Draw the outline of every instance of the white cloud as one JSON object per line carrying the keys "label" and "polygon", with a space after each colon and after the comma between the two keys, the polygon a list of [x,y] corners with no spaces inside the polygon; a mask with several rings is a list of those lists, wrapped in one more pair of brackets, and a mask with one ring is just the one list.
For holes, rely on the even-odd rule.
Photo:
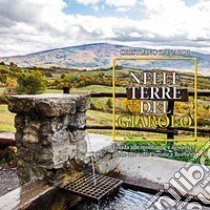
{"label": "white cloud", "polygon": [[202,1],[192,6],[186,6],[183,0],[170,0],[170,5],[168,0],[144,0],[144,4],[146,9],[147,15],[147,19],[142,22],[143,26],[148,28],[149,31],[157,36],[168,37],[168,38],[173,37],[180,37],[188,39],[197,39],[201,37],[204,38],[210,38],[210,1]]}
{"label": "white cloud", "polygon": [[135,5],[137,1],[135,0],[128,0],[130,1],[124,0],[105,0],[105,4],[109,5],[107,6],[115,7],[118,12],[125,12],[129,10]]}
{"label": "white cloud", "polygon": [[136,32],[131,32],[129,35],[132,37],[140,38],[141,36],[142,35]]}
{"label": "white cloud", "polygon": [[131,7],[135,5],[136,4],[136,0],[128,0],[130,1],[126,0],[105,0],[105,3],[110,6],[119,7]]}
{"label": "white cloud", "polygon": [[[118,17],[101,17],[78,15],[67,15],[62,10],[68,5],[62,0],[13,0],[12,4],[7,0],[0,0],[0,57],[9,55],[22,54],[53,48],[86,43],[107,41],[110,42],[127,43],[138,46],[173,46],[179,46],[196,49],[203,52],[210,52],[210,48],[209,44],[210,38],[210,1],[201,1],[196,4],[189,6],[185,5],[184,1],[180,0],[170,0],[170,5],[168,0],[143,0],[141,7],[143,6],[147,16],[139,21],[137,16],[135,20],[130,19],[126,16]],[[129,8],[128,4],[133,5],[135,1],[116,1],[106,0],[106,3],[115,7],[119,10]],[[96,0],[90,2],[100,2]],[[90,5],[94,7],[99,5]],[[100,7],[103,7],[105,11],[104,5]]]}

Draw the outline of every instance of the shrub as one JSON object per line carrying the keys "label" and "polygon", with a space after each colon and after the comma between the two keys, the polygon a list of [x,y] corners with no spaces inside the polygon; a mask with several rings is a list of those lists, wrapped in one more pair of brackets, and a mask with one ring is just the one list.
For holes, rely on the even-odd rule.
{"label": "shrub", "polygon": [[40,94],[44,92],[46,88],[46,83],[43,77],[43,74],[39,71],[33,71],[33,72],[26,74],[21,74],[18,79],[17,82],[18,82],[18,86],[16,88],[17,93],[20,94]]}

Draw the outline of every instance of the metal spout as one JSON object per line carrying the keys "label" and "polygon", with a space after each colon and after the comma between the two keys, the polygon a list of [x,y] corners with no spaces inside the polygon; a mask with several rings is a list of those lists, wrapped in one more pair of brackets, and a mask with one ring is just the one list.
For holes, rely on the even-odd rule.
{"label": "metal spout", "polygon": [[80,124],[70,124],[69,126],[68,124],[68,129],[71,131],[82,130],[86,130],[86,125]]}

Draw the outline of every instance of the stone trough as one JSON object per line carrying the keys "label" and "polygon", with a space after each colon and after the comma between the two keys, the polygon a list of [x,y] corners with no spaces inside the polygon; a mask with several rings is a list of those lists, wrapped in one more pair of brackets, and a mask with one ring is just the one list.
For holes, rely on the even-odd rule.
{"label": "stone trough", "polygon": [[[62,189],[66,185],[76,178],[82,175],[85,171],[85,169],[90,168],[91,156],[93,151],[88,151],[87,135],[85,130],[69,129],[69,125],[86,125],[86,112],[89,107],[90,99],[88,95],[66,95],[50,95],[45,94],[43,95],[28,95],[14,96],[10,98],[9,109],[11,112],[16,113],[15,120],[16,133],[15,136],[18,150],[17,155],[18,159],[17,172],[19,178],[20,188],[14,191],[9,193],[5,196],[16,196],[15,200],[17,201],[19,209],[36,209],[35,206],[38,205],[43,206],[42,200],[49,197],[48,207],[43,209],[54,209],[54,206],[59,206],[59,209],[64,209],[68,206],[71,206],[81,200],[81,197],[77,196]],[[109,165],[103,166],[104,162],[112,159],[113,147],[111,142],[102,141],[102,148],[93,147],[99,156],[95,158],[98,163],[96,167],[99,173],[105,174],[115,167],[113,162]],[[0,209],[13,209],[11,203],[7,203],[7,200],[3,195]],[[62,199],[56,201],[52,199],[57,194],[62,195]]]}
{"label": "stone trough", "polygon": [[[107,174],[113,177],[121,178],[128,186],[133,187],[153,193],[157,192],[163,188],[164,184],[170,180],[174,175],[185,163],[176,161],[152,157],[128,157],[128,154],[122,154],[118,149],[118,144],[112,143],[111,137],[93,134],[89,134],[89,143],[85,130],[72,130],[68,128],[70,124],[86,125],[86,112],[89,107],[90,99],[89,95],[74,95],[70,94],[58,95],[49,95],[30,95],[14,96],[10,98],[9,107],[10,111],[16,113],[15,122],[16,132],[15,136],[17,143],[18,151],[17,155],[18,159],[17,173],[20,181],[20,187],[8,193],[0,198],[0,210],[7,210],[25,209],[34,210],[38,209],[49,210],[60,210],[72,207],[83,199],[82,197],[74,194],[63,188],[83,174],[86,170],[91,171],[91,164],[93,161],[96,172],[100,174]],[[199,200],[195,197],[201,192],[199,188],[195,188],[188,193],[191,194],[194,200]],[[202,192],[207,200],[210,200],[210,195],[204,190]],[[210,209],[203,206],[203,209]]]}

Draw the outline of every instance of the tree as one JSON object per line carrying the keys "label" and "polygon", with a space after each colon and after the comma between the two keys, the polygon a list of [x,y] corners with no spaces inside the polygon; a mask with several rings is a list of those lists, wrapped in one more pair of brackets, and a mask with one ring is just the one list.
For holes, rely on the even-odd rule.
{"label": "tree", "polygon": [[65,74],[61,74],[60,79],[64,79],[66,75]]}
{"label": "tree", "polygon": [[3,73],[0,73],[0,83],[5,83],[7,79],[7,75]]}
{"label": "tree", "polygon": [[9,87],[14,86],[17,84],[17,80],[16,79],[11,77],[7,77],[6,82],[6,86],[11,86]]}
{"label": "tree", "polygon": [[18,94],[40,94],[44,92],[46,88],[46,83],[44,79],[43,74],[39,71],[33,71],[33,72],[26,74],[21,74],[18,79],[17,82],[18,82],[18,86],[17,86],[16,90]]}
{"label": "tree", "polygon": [[10,61],[9,66],[16,67],[18,66],[13,62],[11,62]]}
{"label": "tree", "polygon": [[74,86],[76,86],[76,88],[81,80],[80,76],[79,76],[75,74],[69,74],[65,76],[63,80],[64,86],[66,87],[70,87],[70,88]]}
{"label": "tree", "polygon": [[52,73],[50,71],[46,71],[45,74],[46,77],[53,77]]}

